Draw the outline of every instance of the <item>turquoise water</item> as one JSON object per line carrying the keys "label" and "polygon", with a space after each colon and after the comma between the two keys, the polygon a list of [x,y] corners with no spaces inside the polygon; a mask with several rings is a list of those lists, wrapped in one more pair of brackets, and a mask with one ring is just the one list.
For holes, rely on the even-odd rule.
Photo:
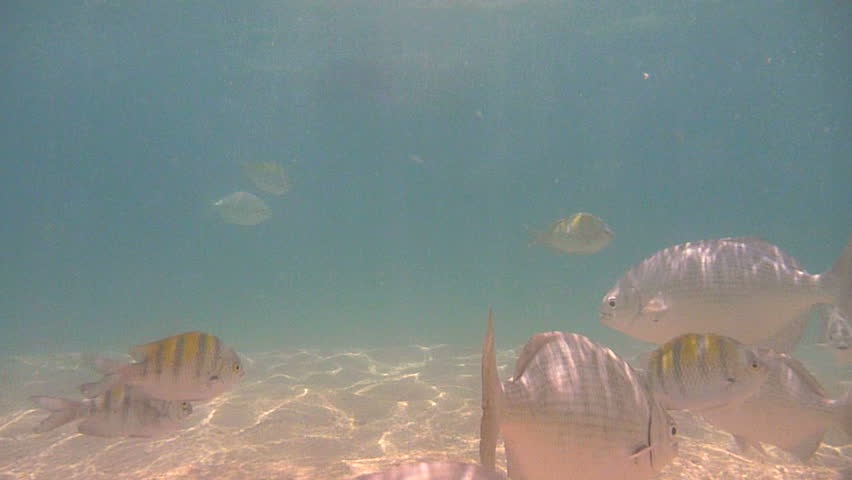
{"label": "turquoise water", "polygon": [[[0,7],[0,279],[0,350],[8,356],[115,350],[190,329],[210,330],[241,351],[366,348],[416,344],[478,346],[489,306],[496,311],[499,345],[515,348],[537,331],[576,330],[609,345],[626,339],[597,323],[598,301],[625,269],[661,248],[688,240],[754,234],[782,247],[813,274],[827,269],[846,244],[852,224],[852,104],[851,3],[841,2],[403,1],[124,2],[106,1],[6,2]],[[615,240],[599,253],[579,257],[528,245],[533,230],[579,210],[597,214],[615,231]],[[212,202],[238,189],[258,194],[274,211],[271,220],[252,228],[225,223],[212,211]],[[242,162],[278,161],[289,174],[293,189],[282,197],[263,193],[241,172]]]}
{"label": "turquoise water", "polygon": [[[483,315],[489,306],[511,322],[503,337],[516,344],[536,330],[573,329],[595,336],[609,335],[596,322],[597,302],[621,272],[655,250],[682,241],[729,235],[759,235],[787,250],[812,272],[826,270],[847,240],[850,223],[850,75],[848,3],[692,2],[674,7],[667,2],[562,4],[554,2],[397,2],[394,7],[375,2],[249,2],[215,8],[202,2],[107,2],[7,3],[3,8],[0,143],[2,229],[0,327],[2,347],[22,352],[76,349],[157,338],[176,329],[199,328],[215,331],[243,348],[312,345],[379,345],[416,342],[479,341]],[[209,211],[209,203],[237,189],[258,192],[238,168],[241,161],[280,161],[292,179],[293,190],[283,197],[265,196],[274,218],[254,228],[223,223]],[[616,231],[615,242],[590,257],[562,255],[528,245],[528,230],[581,210],[597,214]]]}

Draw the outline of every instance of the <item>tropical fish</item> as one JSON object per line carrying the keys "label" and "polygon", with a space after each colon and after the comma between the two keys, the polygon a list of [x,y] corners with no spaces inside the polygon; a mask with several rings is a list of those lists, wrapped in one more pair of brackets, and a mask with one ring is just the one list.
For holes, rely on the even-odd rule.
{"label": "tropical fish", "polygon": [[464,463],[448,462],[423,462],[417,463],[400,465],[379,473],[361,475],[352,480],[504,480],[504,477],[494,472],[489,472],[477,465]]}
{"label": "tropical fish", "polygon": [[758,391],[740,404],[720,409],[713,409],[700,413],[708,422],[733,434],[738,445],[744,449],[750,445],[761,450],[759,442],[775,445],[804,461],[810,458],[819,446],[827,429],[834,424],[841,427],[847,435],[852,436],[852,400],[849,393],[839,399],[831,399],[819,383],[798,360],[788,355],[769,351],[766,356],[770,369],[770,374]]}
{"label": "tropical fish", "polygon": [[240,191],[228,195],[213,203],[213,208],[226,222],[239,225],[248,226],[252,226],[257,225],[267,220],[271,217],[271,209],[262,199],[250,193]]}
{"label": "tropical fish", "polygon": [[290,190],[290,181],[284,169],[279,163],[267,161],[261,162],[247,162],[242,165],[242,169],[246,175],[256,186],[259,190],[276,195],[282,195],[286,193]]}
{"label": "tropical fish", "polygon": [[580,212],[567,218],[563,218],[553,222],[546,232],[534,232],[534,238],[529,245],[540,244],[545,245],[559,251],[571,253],[588,254],[596,252],[607,246],[614,237],[612,230],[599,218],[591,214]]}
{"label": "tropical fish", "polygon": [[517,361],[513,377],[501,384],[497,374],[491,312],[482,353],[483,413],[481,424],[480,457],[482,465],[490,471],[494,471],[497,436],[501,431],[505,442],[509,477],[530,480],[557,479],[586,480],[620,479],[637,480],[650,478],[672,460],[677,454],[676,426],[647,388],[643,379],[623,360],[610,350],[578,334],[559,332],[539,333],[530,338]]}
{"label": "tropical fish", "polygon": [[132,347],[129,354],[136,362],[130,363],[102,358],[96,359],[96,368],[106,374],[101,381],[82,385],[81,390],[86,397],[93,398],[119,382],[137,386],[139,390],[152,397],[165,400],[207,401],[226,391],[243,377],[244,373],[239,357],[216,336],[195,331],[180,334],[146,344]]}
{"label": "tropical fish", "polygon": [[32,401],[52,413],[33,430],[37,433],[47,432],[72,421],[84,419],[78,426],[78,431],[82,434],[105,437],[127,436],[138,437],[151,437],[179,428],[179,422],[193,411],[189,401],[169,401],[153,399],[142,393],[134,387],[118,384],[92,399],[85,399],[81,401],[55,397],[39,396],[30,397]]}
{"label": "tropical fish", "polygon": [[731,338],[713,334],[685,334],[671,340],[650,353],[646,366],[646,371],[649,387],[662,407],[669,410],[676,409],[700,410],[725,406],[741,402],[758,390],[769,374],[769,368],[756,347],[746,346]]}
{"label": "tropical fish", "polygon": [[844,308],[852,308],[852,238],[830,271],[820,274],[810,274],[801,269],[797,261],[775,246],[756,238],[744,238],[727,238],[685,243],[661,250],[624,273],[602,300],[600,320],[605,325],[642,340],[661,344],[681,334],[696,332],[711,332],[730,337],[747,344],[762,344],[780,351],[791,351],[804,330],[807,311],[816,303],[832,303]]}
{"label": "tropical fish", "polygon": [[843,364],[852,362],[852,323],[848,318],[843,315],[838,307],[830,305],[821,305],[818,312],[821,322],[821,339],[820,343],[827,347],[832,353],[837,363]]}

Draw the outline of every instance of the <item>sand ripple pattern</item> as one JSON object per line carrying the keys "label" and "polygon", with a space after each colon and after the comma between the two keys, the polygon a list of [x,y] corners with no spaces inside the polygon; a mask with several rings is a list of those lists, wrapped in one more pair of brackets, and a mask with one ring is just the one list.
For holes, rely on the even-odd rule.
{"label": "sand ripple pattern", "polygon": [[[183,430],[159,439],[104,439],[79,435],[72,426],[39,435],[31,430],[46,414],[30,406],[26,397],[35,394],[61,395],[76,398],[76,386],[96,376],[81,365],[80,354],[45,357],[16,357],[3,359],[0,368],[0,480],[23,479],[261,479],[266,480],[345,479],[400,463],[424,460],[477,461],[480,406],[479,351],[477,347],[417,346],[346,352],[310,350],[248,354],[253,362],[241,385],[210,402],[196,405]],[[838,470],[852,467],[852,445],[840,445],[841,436],[830,434],[811,462],[805,466],[778,449],[768,448],[769,458],[737,451],[730,436],[685,413],[674,413],[681,433],[680,456],[659,475],[659,479],[720,480],[838,479]],[[499,352],[500,377],[505,379],[515,358],[515,351]],[[498,452],[499,466],[505,468],[502,449]]]}

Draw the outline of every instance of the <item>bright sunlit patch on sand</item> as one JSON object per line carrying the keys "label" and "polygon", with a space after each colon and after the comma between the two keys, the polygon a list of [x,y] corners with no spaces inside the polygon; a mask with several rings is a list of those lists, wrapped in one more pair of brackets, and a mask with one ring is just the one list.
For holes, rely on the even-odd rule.
{"label": "bright sunlit patch on sand", "polygon": [[[417,346],[333,353],[306,350],[252,354],[256,362],[242,383],[229,392],[205,404],[198,404],[183,430],[159,439],[102,439],[77,434],[73,427],[63,427],[40,436],[30,432],[44,415],[26,402],[27,395],[51,393],[75,396],[76,384],[90,379],[92,373],[79,368],[79,354],[46,358],[6,359],[0,369],[4,378],[24,387],[2,390],[0,405],[0,479],[192,479],[349,479],[360,474],[381,470],[395,464],[425,460],[477,462],[480,409],[479,347]],[[679,457],[657,477],[662,480],[765,479],[769,480],[816,479],[835,480],[838,470],[852,467],[852,448],[840,434],[830,434],[810,464],[802,464],[784,452],[767,446],[768,457],[754,451],[738,452],[730,435],[710,427],[702,419],[683,412],[674,412],[681,436]],[[497,353],[502,379],[510,375],[517,351],[505,350]],[[846,372],[836,370],[822,380],[834,387]],[[498,450],[498,467],[506,469],[502,443]],[[40,381],[28,384],[22,381],[35,373]]]}

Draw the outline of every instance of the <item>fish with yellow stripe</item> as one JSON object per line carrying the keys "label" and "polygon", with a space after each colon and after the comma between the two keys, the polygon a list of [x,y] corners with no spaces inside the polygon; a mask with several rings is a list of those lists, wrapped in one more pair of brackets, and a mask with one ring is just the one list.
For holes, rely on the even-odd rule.
{"label": "fish with yellow stripe", "polygon": [[193,331],[183,333],[145,344],[131,347],[130,354],[134,361],[130,363],[100,358],[96,359],[96,368],[106,374],[101,381],[82,385],[81,390],[86,397],[93,398],[120,382],[133,385],[152,397],[165,400],[207,401],[228,390],[244,376],[244,370],[238,355],[217,337],[203,332]]}
{"label": "fish with yellow stripe", "polygon": [[645,367],[649,386],[660,405],[669,410],[688,409],[697,411],[737,404],[756,392],[766,380],[769,374],[769,368],[765,359],[765,349],[743,344],[729,337],[715,334],[699,334],[691,333],[676,337],[648,354]]}
{"label": "fish with yellow stripe", "polygon": [[32,396],[31,400],[52,413],[33,429],[37,433],[43,433],[77,420],[83,420],[78,426],[78,431],[83,434],[104,437],[116,437],[120,436],[143,437],[157,436],[180,427],[180,421],[192,413],[192,405],[187,401],[169,401],[154,399],[144,394],[134,387],[118,384],[108,389],[93,399],[85,399],[81,401],[62,398],[42,396]]}
{"label": "fish with yellow stripe", "polygon": [[579,212],[569,217],[559,219],[553,222],[545,232],[532,230],[533,238],[529,245],[544,245],[558,251],[577,254],[589,254],[599,251],[609,244],[614,237],[612,229],[596,216],[585,212]]}

